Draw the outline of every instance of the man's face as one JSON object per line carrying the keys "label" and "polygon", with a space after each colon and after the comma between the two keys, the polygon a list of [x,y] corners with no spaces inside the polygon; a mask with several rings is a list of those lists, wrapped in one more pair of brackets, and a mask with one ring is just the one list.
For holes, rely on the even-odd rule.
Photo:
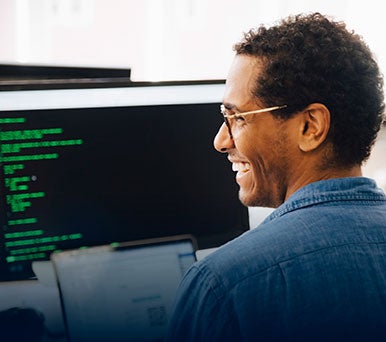
{"label": "man's face", "polygon": [[[291,168],[291,151],[294,147],[288,134],[291,119],[287,121],[276,119],[269,113],[259,113],[229,119],[232,136],[232,139],[225,124],[221,126],[214,140],[214,146],[219,152],[228,153],[228,158],[232,164],[232,168],[236,172],[236,181],[240,187],[239,196],[242,203],[248,206],[255,206],[276,207],[285,201],[287,189],[287,176]],[[262,67],[257,58],[245,55],[237,55],[231,67],[227,78],[223,102],[227,113],[231,115],[267,107],[259,102],[252,92],[254,88],[257,76]]]}

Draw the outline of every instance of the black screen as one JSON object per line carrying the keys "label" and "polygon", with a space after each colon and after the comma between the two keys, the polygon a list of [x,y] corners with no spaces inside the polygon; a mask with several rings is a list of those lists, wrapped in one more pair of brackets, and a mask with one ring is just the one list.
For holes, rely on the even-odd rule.
{"label": "black screen", "polygon": [[239,235],[249,228],[247,210],[238,200],[238,190],[230,165],[225,156],[215,151],[213,147],[213,139],[221,123],[221,117],[217,114],[219,104],[188,104],[71,109],[54,109],[1,112],[0,127],[1,149],[1,221],[2,225],[0,279],[25,279],[32,276],[31,260],[48,260],[52,251],[140,239],[190,233],[196,237],[200,249],[218,246]]}

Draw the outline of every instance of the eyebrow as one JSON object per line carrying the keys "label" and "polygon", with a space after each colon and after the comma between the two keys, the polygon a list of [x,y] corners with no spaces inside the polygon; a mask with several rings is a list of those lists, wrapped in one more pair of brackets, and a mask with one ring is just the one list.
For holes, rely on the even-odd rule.
{"label": "eyebrow", "polygon": [[225,109],[229,110],[233,110],[237,112],[241,112],[241,110],[234,104],[226,102],[224,102],[223,105],[225,108]]}

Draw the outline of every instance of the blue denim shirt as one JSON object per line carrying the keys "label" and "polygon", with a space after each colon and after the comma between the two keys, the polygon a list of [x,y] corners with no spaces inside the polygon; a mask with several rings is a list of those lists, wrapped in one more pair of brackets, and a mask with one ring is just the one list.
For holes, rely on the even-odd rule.
{"label": "blue denim shirt", "polygon": [[386,196],[372,180],[362,177],[325,180],[310,184],[299,190],[277,209],[256,229],[250,231],[223,246],[191,268],[181,283],[169,329],[167,340],[172,341],[368,341],[376,340],[386,341]]}

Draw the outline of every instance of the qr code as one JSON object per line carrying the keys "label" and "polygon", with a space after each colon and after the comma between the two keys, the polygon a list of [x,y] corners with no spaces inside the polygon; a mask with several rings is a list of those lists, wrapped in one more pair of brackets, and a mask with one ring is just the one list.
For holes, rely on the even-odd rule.
{"label": "qr code", "polygon": [[162,326],[167,324],[167,319],[166,310],[164,306],[159,306],[155,307],[151,307],[147,309],[148,317],[150,326]]}

